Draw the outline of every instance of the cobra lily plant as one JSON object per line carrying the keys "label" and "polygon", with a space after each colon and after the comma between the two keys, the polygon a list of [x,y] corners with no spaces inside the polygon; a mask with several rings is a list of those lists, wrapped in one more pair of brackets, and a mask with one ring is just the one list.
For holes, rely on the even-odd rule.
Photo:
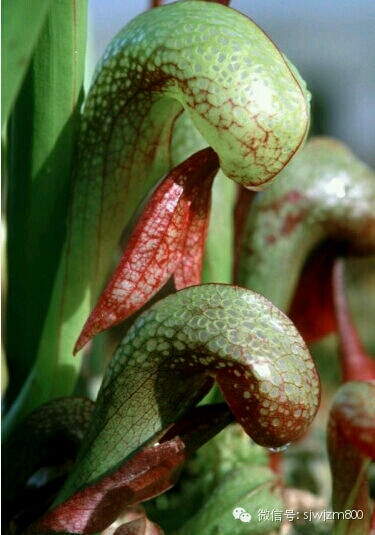
{"label": "cobra lily plant", "polygon": [[[332,502],[322,504],[322,511],[331,508],[334,534],[369,534],[375,522],[370,490],[370,460],[375,457],[374,361],[362,346],[349,314],[341,256],[361,256],[370,262],[375,250],[375,174],[342,144],[330,138],[308,138],[311,95],[296,68],[255,23],[223,2],[187,0],[164,6],[154,1],[149,11],[136,17],[111,41],[97,67],[92,84],[81,106],[86,15],[86,1],[42,2],[19,45],[14,47],[15,21],[32,14],[4,1],[6,72],[3,133],[8,179],[6,219],[8,272],[6,349],[9,378],[4,398],[3,439],[4,530],[11,534],[67,533],[117,535],[271,533],[298,530],[302,520],[311,519],[313,494],[291,487],[288,474],[293,458],[293,443],[305,444],[321,401],[332,479]],[[337,332],[342,382],[334,396],[329,415],[325,408],[333,393],[322,388],[317,366],[308,346],[331,332]],[[93,389],[95,376],[101,385]]]}

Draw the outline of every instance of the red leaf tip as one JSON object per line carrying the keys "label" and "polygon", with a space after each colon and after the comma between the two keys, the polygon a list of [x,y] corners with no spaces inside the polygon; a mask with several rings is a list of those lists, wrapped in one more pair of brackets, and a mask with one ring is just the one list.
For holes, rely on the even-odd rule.
{"label": "red leaf tip", "polygon": [[155,191],[140,218],[125,249],[119,265],[85,324],[74,346],[73,354],[77,353],[94,335],[123,321],[142,307],[166,282],[174,272],[177,289],[200,283],[204,245],[207,231],[212,181],[219,167],[218,157],[211,148],[206,148],[194,154],[171,171]]}

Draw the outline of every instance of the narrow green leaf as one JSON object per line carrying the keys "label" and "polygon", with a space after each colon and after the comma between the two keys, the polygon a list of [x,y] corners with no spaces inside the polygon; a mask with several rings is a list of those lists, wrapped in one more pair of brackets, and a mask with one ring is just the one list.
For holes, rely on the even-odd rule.
{"label": "narrow green leaf", "polygon": [[7,354],[10,373],[9,402],[13,399],[24,380],[34,360],[64,236],[72,170],[72,162],[78,110],[81,97],[86,37],[86,0],[65,0],[53,3],[42,30],[24,82],[13,111],[10,123],[7,152],[9,181],[7,203],[8,231],[8,260],[9,288],[7,308]]}
{"label": "narrow green leaf", "polygon": [[2,0],[2,99],[1,103],[2,107],[2,130],[5,125],[29,64],[31,56],[52,0],[38,0],[31,2],[27,0]]}

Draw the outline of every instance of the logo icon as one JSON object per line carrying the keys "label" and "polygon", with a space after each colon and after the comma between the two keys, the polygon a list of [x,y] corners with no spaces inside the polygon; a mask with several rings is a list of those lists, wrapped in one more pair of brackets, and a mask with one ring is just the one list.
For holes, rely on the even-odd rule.
{"label": "logo icon", "polygon": [[246,511],[244,508],[240,507],[236,507],[232,512],[233,516],[236,520],[240,520],[242,522],[247,523],[251,521],[251,514],[247,512]]}
{"label": "logo icon", "polygon": [[242,514],[246,512],[242,507],[236,507],[233,511],[232,513],[234,518],[237,519],[239,519],[241,515]]}
{"label": "logo icon", "polygon": [[251,514],[247,512],[242,512],[239,518],[242,522],[247,523],[251,521]]}

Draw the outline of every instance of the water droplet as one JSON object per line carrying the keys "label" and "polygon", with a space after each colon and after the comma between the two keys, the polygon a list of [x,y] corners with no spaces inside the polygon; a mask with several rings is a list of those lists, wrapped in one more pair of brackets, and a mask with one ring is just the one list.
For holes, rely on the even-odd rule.
{"label": "water droplet", "polygon": [[268,448],[270,452],[276,453],[279,452],[283,452],[287,450],[290,445],[290,443],[287,443],[281,446],[272,448]]}

